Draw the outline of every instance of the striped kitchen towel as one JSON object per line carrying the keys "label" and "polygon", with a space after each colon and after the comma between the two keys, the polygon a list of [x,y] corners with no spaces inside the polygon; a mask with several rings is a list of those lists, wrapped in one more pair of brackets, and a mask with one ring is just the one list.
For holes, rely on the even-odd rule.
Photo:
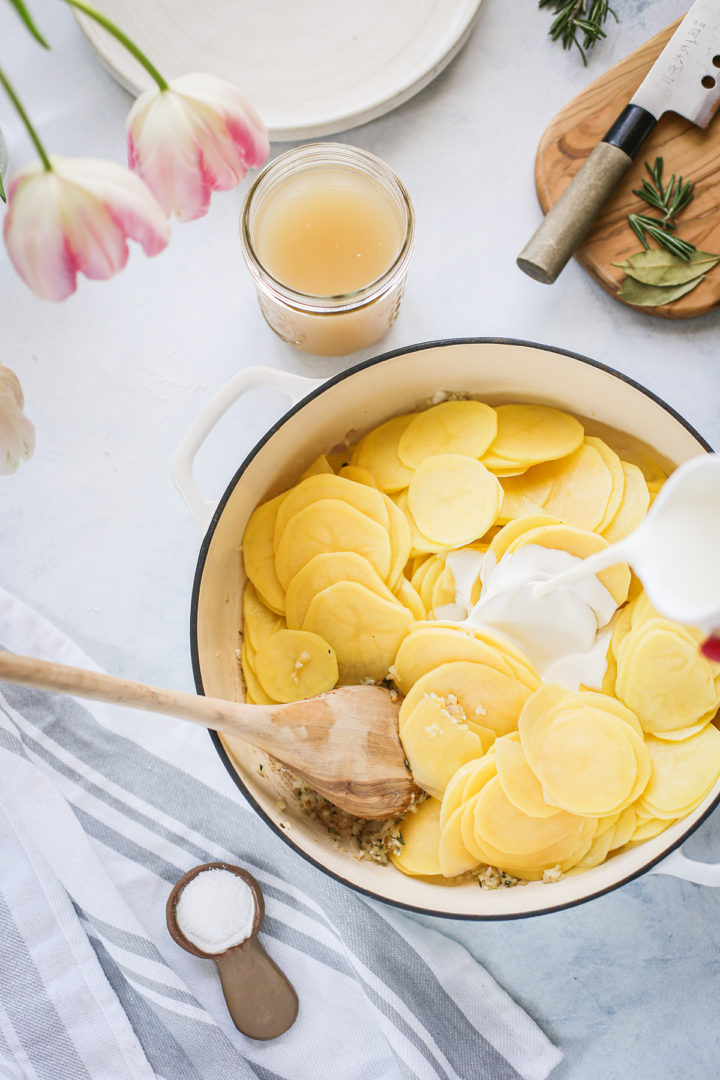
{"label": "striped kitchen towel", "polygon": [[[518,1080],[544,1080],[563,1055],[465,950],[450,939],[387,906],[370,901],[322,874],[282,843],[249,808],[227,774],[205,731],[191,724],[4,684],[0,690],[0,1077],[42,1080],[229,1080]],[[164,920],[165,902],[173,884],[190,866],[220,859],[247,867],[263,887],[267,912],[260,939],[299,992],[299,1018],[286,1034],[264,1044],[244,1037],[230,1022],[214,963],[188,955],[169,937]],[[80,666],[94,666],[68,639],[22,603],[0,590],[0,648]]]}

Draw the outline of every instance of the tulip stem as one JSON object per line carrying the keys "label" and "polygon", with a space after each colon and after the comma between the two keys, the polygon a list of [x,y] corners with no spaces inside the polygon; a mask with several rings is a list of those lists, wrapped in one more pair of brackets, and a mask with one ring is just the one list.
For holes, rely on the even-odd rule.
{"label": "tulip stem", "polygon": [[4,88],[22,121],[39,155],[45,170],[52,171],[52,165],[48,155],[32,123],[21,102],[9,81],[2,70],[0,68],[0,83]]}
{"label": "tulip stem", "polygon": [[85,14],[100,25],[126,48],[148,73],[157,84],[161,91],[168,90],[168,82],[148,58],[130,38],[117,26],[105,16],[91,6],[84,3],[79,0],[64,0],[65,3]]}

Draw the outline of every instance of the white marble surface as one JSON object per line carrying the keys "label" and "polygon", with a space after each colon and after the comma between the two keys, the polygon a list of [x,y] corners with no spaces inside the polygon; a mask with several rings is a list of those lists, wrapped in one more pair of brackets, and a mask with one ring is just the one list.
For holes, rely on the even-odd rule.
{"label": "white marble surface", "polygon": [[[426,340],[457,336],[509,336],[555,345],[589,355],[637,379],[680,411],[714,446],[720,445],[718,338],[720,311],[690,322],[668,322],[624,308],[597,287],[574,262],[551,288],[534,283],[515,268],[515,256],[540,220],[533,187],[533,156],[542,131],[558,109],[604,69],[684,12],[683,0],[617,0],[620,24],[593,53],[588,68],[545,38],[550,16],[532,0],[485,0],[474,32],[464,51],[434,83],[397,111],[339,137],[384,157],[404,180],[416,204],[419,241],[400,318],[380,348],[339,360],[305,358],[274,337],[262,321],[240,254],[237,224],[243,189],[216,197],[206,219],[173,228],[170,248],[151,261],[135,248],[125,270],[110,283],[81,283],[77,294],[61,305],[42,303],[17,278],[0,248],[0,357],[20,375],[37,433],[36,456],[14,476],[0,478],[0,581],[64,629],[105,668],[120,675],[190,689],[189,598],[201,536],[170,481],[171,454],[200,406],[240,368],[257,362],[323,378],[370,354]],[[528,920],[487,924],[443,923],[443,929],[465,943],[566,1052],[556,1080],[716,1078],[719,1055],[720,891],[653,875],[576,909]],[[131,99],[99,65],[66,8],[53,0],[34,0],[33,11],[54,48],[48,56],[31,40],[8,5],[0,5],[0,58],[53,152],[124,160],[123,123]],[[241,458],[284,406],[281,398],[260,394],[221,424],[200,457],[198,473],[207,493],[220,495]],[[29,142],[3,99],[0,114],[15,166],[31,157]],[[689,852],[707,860],[720,857],[720,820],[717,813],[692,839]]]}

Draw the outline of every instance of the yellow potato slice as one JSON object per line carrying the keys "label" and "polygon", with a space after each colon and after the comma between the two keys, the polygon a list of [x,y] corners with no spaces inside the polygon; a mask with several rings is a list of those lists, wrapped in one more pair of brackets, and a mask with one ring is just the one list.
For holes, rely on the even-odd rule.
{"label": "yellow potato slice", "polygon": [[540,730],[536,730],[531,743],[524,748],[532,770],[540,781],[546,801],[571,813],[596,816],[608,814],[629,805],[638,777],[638,762],[631,739],[629,726],[610,714],[592,708],[574,709],[563,706],[562,713],[554,710]]}
{"label": "yellow potato slice", "polygon": [[488,549],[488,554],[493,556],[498,563],[510,546],[524,533],[536,528],[547,525],[561,525],[559,519],[547,514],[530,514],[525,516],[516,518],[504,525],[493,538]]}
{"label": "yellow potato slice", "polygon": [[637,717],[632,711],[613,696],[601,692],[590,690],[579,692],[571,692],[563,699],[563,708],[587,707],[597,709],[608,713],[625,722],[642,738],[644,734],[641,724]]}
{"label": "yellow potato slice", "polygon": [[327,457],[321,453],[301,475],[300,481],[314,475],[327,474],[333,474],[334,471]]}
{"label": "yellow potato slice", "polygon": [[407,490],[393,496],[393,500],[396,507],[403,516],[410,532],[410,556],[441,553],[448,550],[448,545],[439,543],[425,536],[419,529],[409,508]]}
{"label": "yellow potato slice", "polygon": [[410,557],[412,545],[412,535],[409,521],[405,515],[386,494],[382,495],[388,517],[388,524],[391,553],[391,566],[388,580],[390,585],[394,588],[404,574],[405,567]]}
{"label": "yellow potato slice", "polygon": [[405,720],[400,736],[415,782],[431,795],[441,800],[448,784],[457,769],[472,759],[483,757],[482,740],[464,723],[449,713],[439,699],[425,696],[415,707]]}
{"label": "yellow potato slice", "polygon": [[542,472],[543,466],[536,466],[528,469],[523,475],[506,477],[502,479],[503,498],[497,520],[498,524],[504,525],[518,518],[547,514],[544,508],[544,503],[551,493],[553,479]]}
{"label": "yellow potato slice", "polygon": [[308,608],[313,598],[325,588],[342,581],[355,581],[392,603],[396,598],[380,577],[373,565],[365,557],[354,552],[341,551],[321,553],[315,556],[298,571],[288,584],[286,596],[286,626],[291,629],[302,629]]}
{"label": "yellow potato slice", "polygon": [[613,482],[611,472],[597,449],[586,441],[568,457],[536,467],[540,474],[551,481],[550,491],[543,503],[545,510],[570,525],[590,531],[595,530],[604,518],[612,492]]}
{"label": "yellow potato slice", "polygon": [[624,847],[630,840],[637,825],[637,812],[633,804],[622,811],[618,820],[612,830],[612,840],[610,850],[614,851],[619,848]]}
{"label": "yellow potato slice", "polygon": [[414,588],[421,594],[422,583],[426,575],[435,564],[435,555],[419,555],[410,560],[410,580]]}
{"label": "yellow potato slice", "polygon": [[502,498],[502,489],[499,482],[486,468],[473,458],[448,452],[428,458],[416,469],[408,490],[408,506],[415,522],[423,535],[438,543],[451,547],[461,547],[483,536],[496,520]]}
{"label": "yellow potato slice", "polygon": [[440,816],[441,826],[443,826],[458,807],[466,803],[481,790],[485,783],[496,774],[496,765],[494,749],[490,748],[481,758],[470,760],[455,772],[446,787],[443,797]]}
{"label": "yellow potato slice", "polygon": [[374,681],[384,680],[413,619],[408,609],[396,601],[388,601],[357,582],[345,581],[330,586],[316,595],[309,605],[303,628],[318,634],[330,644],[336,653],[341,684],[352,685],[369,680]]}
{"label": "yellow potato slice", "polygon": [[[526,545],[533,544],[564,551],[579,558],[585,558],[607,547],[607,541],[596,533],[573,525],[561,524],[542,526],[522,533],[508,546],[508,554]],[[618,564],[600,572],[596,575],[598,579],[612,595],[618,605],[624,603],[627,598],[630,582],[630,571],[626,564]]]}
{"label": "yellow potato slice", "polygon": [[494,440],[497,430],[497,416],[495,410],[486,404],[472,400],[445,401],[416,415],[401,434],[397,448],[400,459],[408,469],[415,469],[430,457],[449,453],[479,458]]}
{"label": "yellow potato slice", "polygon": [[243,593],[243,630],[245,638],[256,652],[264,643],[265,639],[283,627],[283,620],[263,603],[252,583],[248,581]]}
{"label": "yellow potato slice", "polygon": [[472,634],[456,626],[443,626],[430,623],[414,627],[408,637],[402,642],[392,665],[391,678],[402,694],[407,695],[415,683],[424,675],[443,664],[458,660],[467,660],[487,664],[507,674],[512,674],[511,668],[497,649],[479,640]]}
{"label": "yellow potato slice", "polygon": [[539,867],[551,860],[551,864],[561,862],[574,855],[580,843],[587,841],[585,850],[590,847],[597,822],[595,817],[579,817],[561,810],[551,816],[542,818],[529,816],[515,806],[506,796],[496,776],[487,783],[476,797],[475,810],[475,826],[477,842],[492,863],[504,868],[509,857],[516,866]]}
{"label": "yellow potato slice", "polygon": [[366,468],[351,464],[344,464],[338,472],[339,477],[377,489],[380,485],[372,472]]}
{"label": "yellow potato slice", "polygon": [[[493,737],[515,730],[520,712],[531,691],[516,679],[485,663],[468,661],[455,661],[440,665],[420,678],[414,685],[404,700],[401,712],[410,711],[428,693],[443,699],[450,705],[457,703],[463,711],[467,723],[480,725],[491,731]],[[404,716],[400,716],[401,731]]]}
{"label": "yellow potato slice", "polygon": [[242,673],[246,688],[246,702],[253,704],[266,705],[277,704],[277,702],[268,695],[261,685],[249,658],[247,646],[247,641],[244,641],[241,651],[241,663]]}
{"label": "yellow potato slice", "polygon": [[304,631],[281,629],[267,639],[257,652],[256,661],[256,673],[263,690],[276,701],[283,702],[296,701],[328,691],[335,686],[338,678],[338,666],[334,651],[325,639],[315,634]]}
{"label": "yellow potato slice", "polygon": [[273,547],[277,550],[289,521],[302,511],[321,500],[337,500],[345,503],[387,530],[388,526],[388,518],[385,504],[380,492],[366,485],[356,483],[343,477],[330,474],[320,474],[309,477],[300,482],[288,491],[278,509],[275,525]]}
{"label": "yellow potato slice", "polygon": [[625,474],[621,460],[617,453],[600,438],[590,436],[586,436],[585,442],[596,449],[611,474],[611,490],[604,515],[595,530],[601,533],[615,517],[619,510],[623,501],[625,488]]}
{"label": "yellow potato slice", "polygon": [[455,578],[451,568],[443,562],[443,566],[442,571],[433,584],[430,598],[431,602],[431,606],[429,610],[439,609],[448,605],[454,604],[456,599],[456,591]]}
{"label": "yellow potato slice", "polygon": [[414,620],[424,620],[427,614],[420,596],[409,580],[402,575],[399,583],[395,588],[394,595],[410,612]]}
{"label": "yellow potato slice", "polygon": [[391,852],[390,859],[399,870],[411,876],[436,876],[442,873],[438,855],[440,839],[440,801],[429,797],[419,804],[415,810],[404,817],[400,829],[403,845],[400,853]]}
{"label": "yellow potato slice", "polygon": [[376,479],[379,487],[387,493],[397,492],[407,488],[412,477],[412,469],[402,462],[398,452],[399,441],[409,425],[418,414],[412,413],[392,418],[366,434],[358,446],[353,458],[353,464],[368,469]]}
{"label": "yellow potato slice", "polygon": [[284,614],[284,591],[277,577],[274,558],[273,540],[278,509],[286,497],[285,492],[256,508],[249,518],[242,540],[242,553],[247,575],[267,606],[279,614]]}
{"label": "yellow potato slice", "polygon": [[622,502],[615,514],[605,525],[598,528],[606,540],[613,544],[631,533],[641,522],[650,506],[650,494],[647,483],[640,469],[629,462],[621,461],[625,482]]}
{"label": "yellow potato slice", "polygon": [[690,726],[705,716],[717,703],[714,680],[709,664],[699,651],[695,641],[669,620],[651,618],[629,633],[618,650],[618,671],[615,689],[620,700],[636,713],[645,732],[670,731]]}
{"label": "yellow potato slice", "polygon": [[548,817],[557,813],[558,806],[548,806],[544,796],[542,786],[529,765],[521,743],[519,733],[515,732],[498,737],[494,745],[496,755],[498,780],[507,798],[519,809],[530,817]]}
{"label": "yellow potato slice", "polygon": [[490,863],[490,858],[479,844],[475,822],[475,812],[479,792],[474,795],[463,805],[460,817],[460,832],[463,845],[477,863]]}
{"label": "yellow potato slice", "polygon": [[465,807],[460,805],[441,829],[438,851],[438,859],[443,876],[447,878],[455,877],[474,869],[478,864],[478,858],[468,850],[464,843],[461,829],[463,814]]}
{"label": "yellow potato slice", "polygon": [[492,463],[498,463],[500,467],[527,466],[564,457],[570,454],[582,444],[585,430],[578,420],[567,413],[551,407],[535,404],[507,404],[496,407],[497,421],[497,435],[484,459]]}
{"label": "yellow potato slice", "polygon": [[699,804],[716,782],[720,774],[720,731],[713,725],[709,725],[700,732],[680,742],[672,743],[647,736],[646,741],[651,763],[651,775],[640,804],[653,807],[658,816],[682,816]]}
{"label": "yellow potato slice", "polygon": [[473,627],[472,632],[476,639],[496,650],[514,675],[532,691],[536,690],[540,684],[540,677],[528,658],[516,644],[500,632],[495,631],[487,627]]}
{"label": "yellow potato slice", "polygon": [[646,841],[653,838],[658,835],[673,824],[673,820],[664,820],[653,818],[648,820],[638,822],[629,841],[627,843],[632,846]]}
{"label": "yellow potato slice", "polygon": [[617,673],[617,663],[614,657],[608,649],[606,656],[606,669],[603,675],[600,688],[600,692],[612,697],[615,693],[615,685]]}
{"label": "yellow potato slice", "polygon": [[[342,551],[353,551],[369,560],[383,580],[388,580],[392,566],[392,554],[390,538],[386,529],[349,504],[336,499],[322,499],[296,513],[285,530],[276,549],[275,564],[278,579],[285,589],[302,567],[318,554]],[[324,476],[309,479],[332,479]]]}

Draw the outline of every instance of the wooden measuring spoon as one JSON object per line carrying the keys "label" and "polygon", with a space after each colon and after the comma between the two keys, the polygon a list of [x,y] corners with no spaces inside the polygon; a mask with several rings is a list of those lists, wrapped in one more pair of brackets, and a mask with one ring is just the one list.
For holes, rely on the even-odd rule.
{"label": "wooden measuring spoon", "polygon": [[237,737],[281,760],[314,789],[338,807],[354,816],[371,819],[384,819],[403,812],[419,792],[407,767],[398,734],[399,698],[380,686],[364,685],[339,688],[299,702],[266,706],[252,705],[164,689],[82,669],[0,651],[0,680],[170,715]]}
{"label": "wooden measuring spoon", "polygon": [[[265,1040],[277,1037],[288,1029],[297,1017],[298,1000],[294,989],[285,975],[267,953],[257,938],[264,916],[264,900],[261,889],[254,877],[242,868],[223,862],[212,862],[192,868],[176,883],[169,896],[166,907],[166,922],[171,936],[185,950],[199,957],[212,960],[216,963],[228,1009],[235,1025],[241,1032],[254,1039]],[[241,877],[252,891],[255,903],[255,915],[250,935],[243,941],[219,953],[209,953],[200,949],[185,937],[177,921],[177,903],[184,888],[200,873],[215,869],[228,871]]]}

